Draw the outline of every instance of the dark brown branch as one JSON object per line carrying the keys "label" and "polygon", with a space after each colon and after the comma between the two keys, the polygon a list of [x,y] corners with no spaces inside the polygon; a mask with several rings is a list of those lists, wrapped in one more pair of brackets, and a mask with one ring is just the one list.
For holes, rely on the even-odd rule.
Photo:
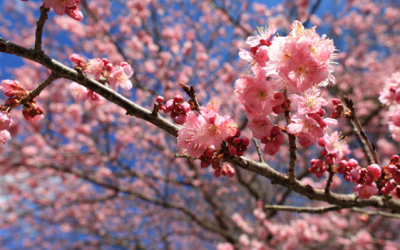
{"label": "dark brown branch", "polygon": [[360,145],[363,152],[366,157],[369,164],[373,164],[374,162],[373,156],[371,154],[368,148],[368,146],[366,142],[363,139],[361,135],[359,130],[358,130],[356,125],[355,124],[351,119],[350,121],[351,125],[353,128],[353,132],[355,135]]}
{"label": "dark brown branch", "polygon": [[370,164],[374,163],[379,164],[378,161],[377,157],[376,152],[373,148],[366,134],[363,129],[361,124],[355,112],[355,110],[354,105],[352,100],[347,98],[348,97],[344,96],[344,100],[347,107],[348,108],[350,109],[351,113],[350,119],[354,122],[354,124],[358,130],[360,135],[361,135],[367,145],[370,152],[373,158],[374,162],[370,163]]}
{"label": "dark brown branch", "polygon": [[[290,212],[305,213],[309,213],[322,214],[327,212],[340,210],[343,209],[342,207],[333,205],[329,206],[321,207],[301,207],[289,206],[269,205],[265,205],[264,207],[264,211],[283,211]],[[369,215],[380,215],[386,217],[400,219],[400,215],[381,211],[371,211],[369,210],[352,207],[351,210],[355,212],[361,213]]]}
{"label": "dark brown branch", "polygon": [[42,51],[42,39],[43,29],[45,22],[48,18],[47,12],[48,13],[50,9],[49,8],[45,8],[43,4],[40,8],[40,16],[38,22],[37,20],[37,25],[35,35],[35,41],[34,50],[38,52]]}
{"label": "dark brown branch", "polygon": [[276,211],[285,211],[289,212],[306,213],[311,213],[322,214],[327,212],[332,211],[340,210],[342,208],[339,206],[334,205],[323,207],[303,207],[287,206],[269,205],[265,205],[264,207],[264,211],[271,211],[269,210]]}
{"label": "dark brown branch", "polygon": [[[289,139],[290,153],[289,167],[288,176],[289,182],[290,184],[294,184],[296,179],[295,172],[295,167],[297,158],[296,151],[297,150],[296,139],[295,135],[291,134],[288,134]],[[291,124],[290,105],[289,107],[285,109],[285,117],[287,125],[289,126]],[[284,91],[285,102],[286,102],[288,95],[286,87]]]}
{"label": "dark brown branch", "polygon": [[328,169],[329,175],[325,189],[325,191],[326,195],[330,195],[330,187],[333,180],[333,174],[334,176],[333,168],[332,164],[329,164]]}
{"label": "dark brown branch", "polygon": [[308,27],[307,26],[310,21],[311,16],[316,12],[319,6],[322,1],[323,0],[317,0],[315,4],[313,6],[305,22],[303,23],[304,27]]}
{"label": "dark brown branch", "polygon": [[256,138],[252,138],[253,141],[255,145],[260,161],[260,162],[264,163],[265,162],[262,156],[262,154],[259,146],[257,142],[257,139]]}
{"label": "dark brown branch", "polygon": [[0,52],[16,55],[39,63],[57,74],[57,77],[71,80],[78,83],[99,94],[108,100],[127,110],[127,115],[132,115],[145,120],[161,128],[170,134],[176,137],[179,129],[176,125],[160,116],[154,117],[150,111],[140,106],[91,78],[79,75],[78,72],[62,64],[43,53],[37,53],[36,51],[28,49],[13,43],[0,37]]}

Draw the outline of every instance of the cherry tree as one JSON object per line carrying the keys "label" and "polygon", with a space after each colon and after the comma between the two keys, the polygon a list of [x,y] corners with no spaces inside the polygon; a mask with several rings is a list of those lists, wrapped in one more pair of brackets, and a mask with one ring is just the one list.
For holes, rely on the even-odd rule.
{"label": "cherry tree", "polygon": [[0,239],[3,248],[78,249],[303,249],[397,249],[400,217],[400,161],[398,143],[400,139],[400,83],[398,51],[400,5],[399,1],[332,1],[322,15],[323,1],[295,0],[272,5],[245,1],[191,1],[23,0],[5,2],[1,16],[0,61],[21,60],[20,65],[9,67],[7,77],[1,76],[2,102],[0,113],[1,164]]}

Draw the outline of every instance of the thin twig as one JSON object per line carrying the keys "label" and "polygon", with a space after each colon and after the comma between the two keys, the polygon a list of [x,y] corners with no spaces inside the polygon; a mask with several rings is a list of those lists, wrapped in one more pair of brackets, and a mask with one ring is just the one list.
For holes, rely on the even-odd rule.
{"label": "thin twig", "polygon": [[264,211],[268,211],[273,210],[292,212],[303,213],[312,213],[321,214],[326,212],[339,210],[342,208],[341,207],[336,205],[332,205],[324,207],[301,207],[289,206],[269,205],[265,205],[264,207]]}
{"label": "thin twig", "polygon": [[194,90],[193,86],[190,86],[190,88],[186,85],[184,83],[180,83],[182,88],[187,94],[190,98],[193,104],[196,111],[200,111],[200,106],[196,96],[195,90]]}
{"label": "thin twig", "polygon": [[262,154],[259,146],[257,142],[257,139],[256,138],[252,138],[253,141],[255,145],[259,158],[260,162],[264,163],[265,162],[262,156]]}
{"label": "thin twig", "polygon": [[316,12],[319,6],[322,1],[323,0],[317,0],[317,1],[313,6],[306,20],[303,24],[304,27],[308,27],[307,26],[310,21],[311,16]]}
{"label": "thin twig", "polygon": [[[297,158],[296,151],[297,150],[296,141],[295,135],[291,134],[288,134],[289,139],[290,151],[289,169],[288,174],[289,184],[294,184],[296,180],[295,171],[295,167]],[[290,107],[285,109],[285,117],[287,124],[288,125],[292,124],[291,123],[290,106],[288,106]],[[285,102],[286,102],[288,95],[286,87],[283,93],[285,98]]]}
{"label": "thin twig", "polygon": [[53,71],[48,78],[46,80],[39,84],[40,85],[33,90],[26,96],[19,101],[19,103],[15,104],[12,105],[10,109],[10,110],[14,109],[19,106],[23,104],[27,103],[31,101],[36,97],[48,86],[55,80],[57,79],[57,76]]}
{"label": "thin twig", "polygon": [[[313,213],[320,214],[332,211],[338,211],[336,210],[346,209],[339,206],[333,205],[322,207],[303,207],[289,206],[269,205],[265,205],[264,207],[264,211],[284,211],[288,212],[307,213]],[[381,215],[381,216],[393,218],[400,219],[400,215],[381,211],[372,211],[355,207],[352,207],[351,210],[355,212],[361,213],[369,215]]]}
{"label": "thin twig", "polygon": [[48,18],[47,12],[48,13],[50,9],[49,8],[45,8],[43,4],[40,8],[40,16],[38,22],[37,20],[37,24],[35,36],[35,43],[34,50],[38,52],[42,51],[42,39],[43,29],[45,22]]}
{"label": "thin twig", "polygon": [[363,129],[357,116],[355,112],[353,101],[345,96],[344,95],[344,100],[347,107],[350,109],[351,113],[350,119],[353,121],[358,130],[360,135],[361,135],[368,147],[369,151],[370,151],[373,158],[374,162],[373,162],[369,164],[375,163],[379,165],[377,157],[376,152],[373,148],[366,134]]}
{"label": "thin twig", "polygon": [[355,124],[351,119],[350,121],[351,125],[353,128],[353,132],[355,135],[366,157],[369,164],[373,164],[374,162],[373,157],[370,152],[366,143],[363,139],[361,135],[359,130],[358,130],[356,125]]}
{"label": "thin twig", "polygon": [[334,176],[333,168],[332,164],[329,164],[328,169],[329,175],[325,189],[325,191],[326,195],[330,195],[330,187],[333,180],[333,174]]}

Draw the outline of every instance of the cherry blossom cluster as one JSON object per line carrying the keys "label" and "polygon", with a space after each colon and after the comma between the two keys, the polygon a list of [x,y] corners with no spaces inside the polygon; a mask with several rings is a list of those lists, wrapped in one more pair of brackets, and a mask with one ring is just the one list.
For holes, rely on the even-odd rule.
{"label": "cherry blossom cluster", "polygon": [[389,129],[392,135],[393,139],[398,142],[400,141],[400,72],[392,74],[390,78],[386,79],[384,83],[383,90],[380,94],[379,101],[384,105],[389,106],[389,112],[388,116],[390,117],[389,125]]}
{"label": "cherry blossom cluster", "polygon": [[172,99],[167,101],[165,106],[162,105],[163,101],[164,103],[164,99],[162,96],[158,96],[156,100],[158,104],[158,108],[166,113],[170,113],[170,117],[178,124],[183,125],[186,121],[188,112],[191,111],[191,107],[189,103],[184,101],[183,97],[181,95],[177,95]]}
{"label": "cherry blossom cluster", "polygon": [[214,176],[218,178],[222,175],[224,176],[228,175],[229,177],[233,177],[235,173],[235,172],[234,168],[233,168],[227,164],[225,164],[222,162],[224,155],[225,154],[219,154],[221,150],[217,150],[210,148],[208,149],[206,149],[206,150],[199,158],[201,162],[201,167],[204,168],[208,168],[211,163],[213,169],[215,170],[214,175]]}
{"label": "cherry blossom cluster", "polygon": [[390,162],[388,166],[384,166],[383,169],[383,173],[385,177],[383,181],[384,183],[383,187],[384,186],[381,190],[381,191],[383,195],[387,195],[388,194],[394,190],[396,190],[396,194],[400,199],[400,157],[397,155],[393,155],[390,160]]}
{"label": "cherry blossom cluster", "polygon": [[[325,111],[320,107],[328,105],[328,103],[324,98],[320,97],[320,91],[317,87],[313,87],[305,91],[301,96],[294,93],[293,98],[294,102],[298,105],[298,113],[292,116],[292,123],[287,126],[287,132],[298,136],[300,145],[303,147],[309,147],[317,142],[317,138],[327,138],[324,140],[330,141],[331,139],[326,133],[328,129],[329,125],[337,125],[337,120],[330,118],[323,118],[325,115]],[[331,138],[336,141],[337,138]],[[332,151],[337,151],[336,149],[332,149]]]}
{"label": "cherry blossom cluster", "polygon": [[230,155],[235,156],[242,156],[245,151],[247,151],[247,147],[249,146],[250,142],[248,138],[247,137],[239,138],[239,137],[241,134],[240,130],[238,128],[234,136],[229,136],[224,140],[227,142],[227,146],[229,150]]}
{"label": "cherry blossom cluster", "polygon": [[344,114],[344,107],[342,101],[338,99],[334,99],[333,98],[332,103],[334,107],[334,110],[330,117],[334,119],[338,119],[342,117]]}
{"label": "cherry blossom cluster", "polygon": [[[65,13],[73,19],[77,21],[81,21],[83,19],[83,15],[81,11],[79,10],[77,5],[81,1],[79,0],[43,0],[45,9],[46,8],[53,8],[56,14],[60,15],[61,16]],[[29,1],[27,0],[20,0],[23,1]]]}
{"label": "cherry blossom cluster", "polygon": [[[84,58],[77,54],[70,54],[70,60],[75,63],[75,69],[80,68],[91,77],[96,80],[110,87],[116,91],[118,90],[118,86],[126,90],[130,90],[132,87],[132,82],[128,79],[133,75],[134,71],[130,65],[125,62],[121,62],[118,66],[114,66],[105,58],[102,59],[98,58],[91,59],[86,63]],[[77,83],[73,82],[69,87],[71,94],[77,102],[83,101],[84,102],[89,98],[90,103],[100,105],[106,103],[106,99],[95,92],[88,89],[81,85]]]}
{"label": "cherry blossom cluster", "polygon": [[178,131],[178,141],[177,146],[185,150],[191,157],[197,157],[204,153],[207,148],[212,148],[219,149],[222,143],[227,137],[236,135],[237,131],[237,124],[228,116],[222,116],[218,114],[219,108],[219,104],[215,102],[209,102],[206,107],[201,107],[198,115],[195,114],[196,111],[188,111],[186,122],[183,126],[184,127]]}
{"label": "cherry blossom cluster", "polygon": [[[247,113],[247,118],[251,121],[248,127],[252,131],[255,138],[261,139],[266,144],[265,151],[272,156],[279,151],[279,147],[284,141],[283,136],[273,133],[271,138],[271,124],[267,115],[289,114],[290,106],[293,100],[298,107],[298,113],[291,117],[291,124],[287,127],[286,132],[293,134],[299,138],[299,143],[304,147],[308,147],[314,144],[318,138],[322,138],[330,125],[337,124],[334,119],[324,118],[325,112],[321,107],[327,105],[327,101],[320,96],[319,86],[325,86],[330,82],[334,82],[331,65],[335,57],[333,44],[332,40],[326,39],[325,35],[321,37],[315,32],[315,28],[307,29],[299,22],[295,20],[290,27],[291,32],[285,37],[274,36],[276,29],[274,25],[258,29],[253,36],[248,37],[246,43],[251,46],[250,51],[241,49],[239,56],[248,63],[255,77],[247,76],[240,77],[235,83],[235,94],[244,107]],[[290,91],[293,95],[291,100],[285,97],[281,90]],[[297,96],[298,91],[303,93]]]}

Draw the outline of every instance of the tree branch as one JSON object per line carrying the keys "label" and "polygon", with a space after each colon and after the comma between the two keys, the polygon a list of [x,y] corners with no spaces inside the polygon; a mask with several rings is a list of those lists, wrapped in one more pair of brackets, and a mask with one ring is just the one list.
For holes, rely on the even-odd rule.
{"label": "tree branch", "polygon": [[350,120],[355,123],[354,124],[358,130],[360,135],[361,135],[367,145],[370,152],[373,158],[374,162],[369,162],[369,164],[371,164],[375,163],[379,165],[377,157],[376,152],[373,148],[367,136],[364,131],[356,114],[353,102],[350,98],[349,100],[346,96],[344,96],[344,100],[347,107],[350,109],[351,113]]}
{"label": "tree branch", "polygon": [[168,133],[176,137],[179,129],[179,127],[164,118],[160,116],[156,117],[152,115],[152,112],[142,107],[131,101],[107,87],[91,78],[79,75],[78,72],[70,68],[42,53],[38,53],[33,50],[25,48],[0,37],[0,51],[9,54],[13,54],[36,62],[44,66],[53,72],[60,78],[64,78],[78,83],[99,94],[108,100],[127,110],[127,115],[132,115],[150,122],[166,131]]}
{"label": "tree branch", "polygon": [[40,16],[38,22],[37,20],[37,25],[35,35],[35,41],[34,50],[38,52],[41,52],[42,50],[42,39],[43,29],[45,22],[48,18],[47,12],[48,13],[50,9],[49,8],[45,8],[43,4],[40,8]]}
{"label": "tree branch", "polygon": [[265,162],[262,156],[262,154],[259,146],[257,142],[257,139],[256,138],[252,138],[253,141],[255,145],[260,161],[260,162],[264,163]]}
{"label": "tree branch", "polygon": [[[290,152],[289,168],[288,175],[289,183],[293,185],[295,183],[296,179],[295,172],[295,168],[297,157],[296,152],[297,148],[296,143],[296,139],[295,135],[291,134],[288,133],[290,149],[289,148]],[[285,117],[287,125],[291,125],[290,105],[289,107],[285,109]],[[287,101],[288,95],[288,94],[286,87],[283,93],[285,98],[285,102]]]}
{"label": "tree branch", "polygon": [[285,211],[289,212],[306,213],[311,213],[322,214],[330,211],[334,211],[342,209],[340,206],[333,205],[324,207],[303,207],[287,206],[269,205],[265,205],[264,207],[264,211]]}

